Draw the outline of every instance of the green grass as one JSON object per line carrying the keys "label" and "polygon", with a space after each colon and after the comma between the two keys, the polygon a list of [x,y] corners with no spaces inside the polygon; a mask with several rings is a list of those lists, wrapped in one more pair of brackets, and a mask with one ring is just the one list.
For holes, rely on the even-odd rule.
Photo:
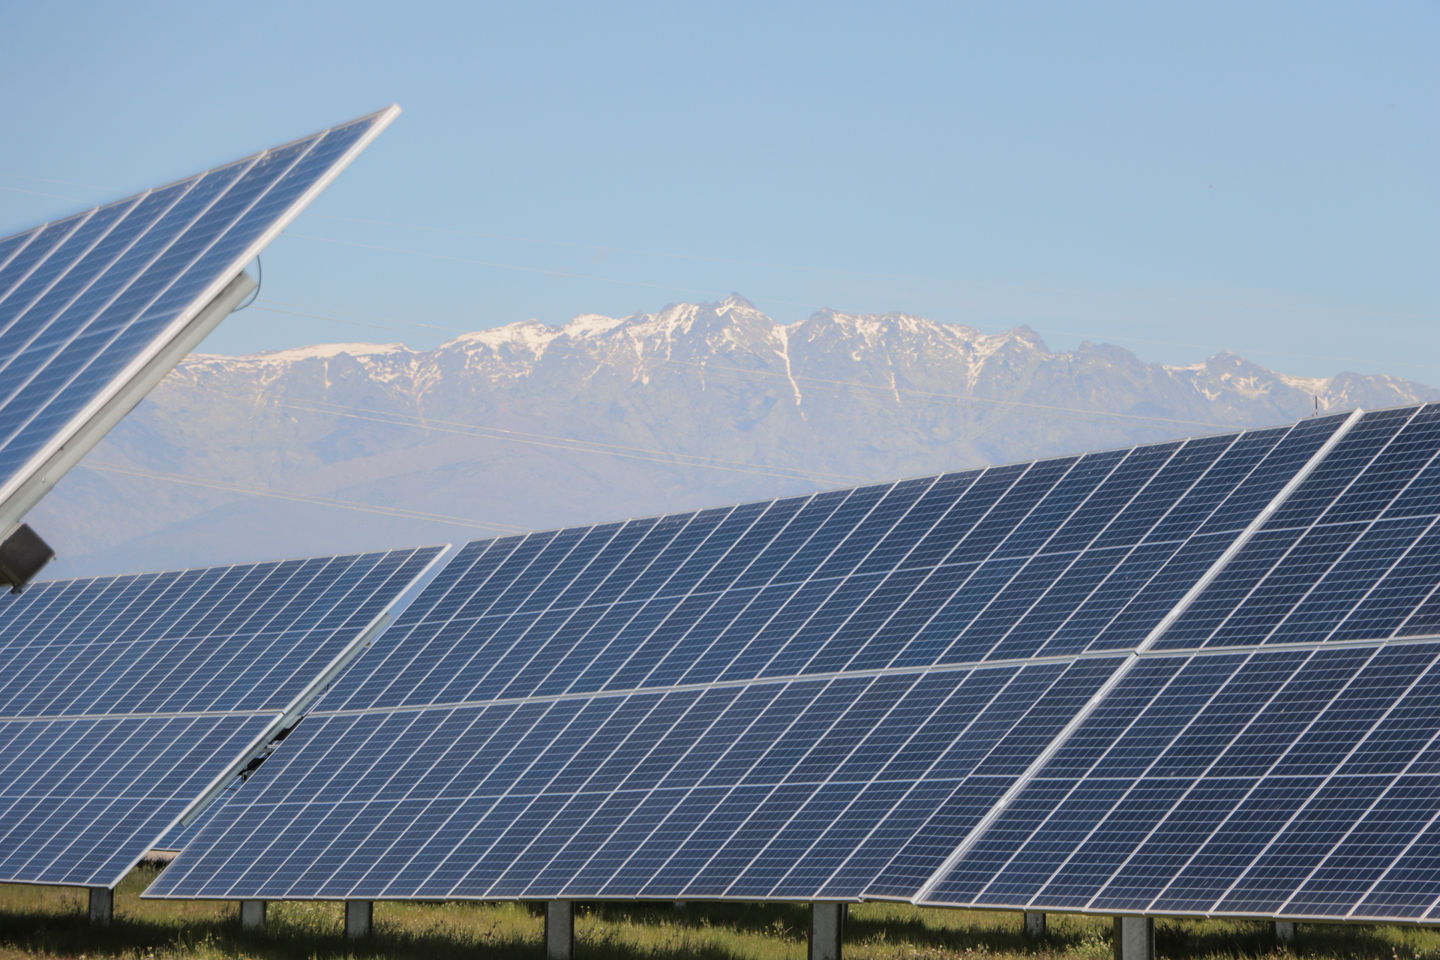
{"label": "green grass", "polygon": [[[206,960],[330,960],[384,958],[400,960],[483,960],[540,957],[543,923],[538,907],[516,904],[376,904],[375,935],[357,946],[342,939],[342,906],[331,903],[271,903],[264,933],[242,933],[234,903],[141,901],[138,895],[156,875],[154,869],[141,867],[117,890],[115,924],[106,931],[89,926],[85,890],[0,884],[0,960],[64,958],[154,960],[196,957]],[[577,960],[804,960],[807,910],[800,906],[692,903],[681,912],[666,905],[582,905],[577,912]],[[1049,936],[1037,944],[1022,937],[1019,914],[923,909],[894,904],[863,904],[851,908],[844,954],[856,960],[939,960],[943,958],[1027,960],[1110,960],[1108,919],[1051,915]],[[1161,921],[1156,929],[1159,955],[1192,960],[1243,958],[1440,958],[1440,931],[1395,926],[1303,925],[1294,952],[1276,951],[1268,924],[1230,921]]]}

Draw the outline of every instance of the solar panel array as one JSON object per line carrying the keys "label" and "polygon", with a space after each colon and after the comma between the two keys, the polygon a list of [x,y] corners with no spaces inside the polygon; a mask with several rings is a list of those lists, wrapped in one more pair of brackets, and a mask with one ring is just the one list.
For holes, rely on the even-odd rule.
{"label": "solar panel array", "polygon": [[1129,683],[1140,657],[1221,566],[1278,514],[1274,508],[1352,423],[1329,416],[1284,428],[1134,448],[672,516],[471,543],[459,554],[169,868],[146,895],[219,898],[508,899],[567,898],[912,899],[925,889],[1002,802],[1017,794],[1110,691]]}
{"label": "solar panel array", "polygon": [[439,556],[440,547],[143,575],[37,583],[22,596],[0,599],[0,880],[111,887],[208,791],[278,733],[282,721],[320,692],[319,685],[351,655],[392,604]]}
{"label": "solar panel array", "polygon": [[398,112],[394,107],[222,167],[0,240],[0,511],[17,490],[156,357],[241,270]]}

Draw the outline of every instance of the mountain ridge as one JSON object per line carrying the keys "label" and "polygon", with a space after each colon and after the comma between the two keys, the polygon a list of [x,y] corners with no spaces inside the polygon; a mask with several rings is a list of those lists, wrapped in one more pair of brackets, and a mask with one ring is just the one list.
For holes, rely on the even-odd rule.
{"label": "mountain ridge", "polygon": [[992,333],[904,313],[852,314],[826,308],[790,324],[780,324],[737,295],[716,303],[680,303],[619,318],[587,313],[555,327],[530,320],[460,335],[429,351],[398,344],[336,343],[237,357],[197,354],[187,358],[31,516],[66,558],[55,575],[215,563],[448,540],[666,512],[1289,421],[1320,411],[1389,406],[1435,398],[1440,391],[1401,378],[1343,373],[1326,378],[1289,377],[1227,352],[1184,367],[1146,362],[1119,346],[1086,342],[1058,353],[1028,326]]}

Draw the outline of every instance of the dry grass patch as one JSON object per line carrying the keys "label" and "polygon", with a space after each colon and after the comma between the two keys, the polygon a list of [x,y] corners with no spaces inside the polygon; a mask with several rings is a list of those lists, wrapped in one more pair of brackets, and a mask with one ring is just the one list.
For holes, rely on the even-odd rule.
{"label": "dry grass patch", "polygon": [[[537,906],[518,904],[376,904],[374,937],[357,946],[343,940],[343,909],[336,903],[271,903],[264,933],[241,932],[234,903],[143,901],[138,896],[154,877],[156,869],[141,867],[117,890],[115,923],[108,931],[91,927],[86,920],[87,893],[74,889],[0,884],[0,960],[378,960],[509,960],[542,957],[543,918]],[[791,904],[691,904],[681,911],[664,904],[582,905],[577,912],[577,958],[586,960],[804,960],[808,910]],[[1111,960],[1110,923],[1103,918],[1051,916],[1048,937],[1037,943],[1023,937],[1019,914],[929,909],[878,903],[852,907],[846,934],[845,956],[859,960],[1070,960]],[[1156,930],[1159,955],[1178,960],[1358,960],[1362,958],[1440,960],[1440,932],[1399,926],[1303,926],[1294,952],[1276,950],[1268,924],[1231,921],[1162,921]]]}

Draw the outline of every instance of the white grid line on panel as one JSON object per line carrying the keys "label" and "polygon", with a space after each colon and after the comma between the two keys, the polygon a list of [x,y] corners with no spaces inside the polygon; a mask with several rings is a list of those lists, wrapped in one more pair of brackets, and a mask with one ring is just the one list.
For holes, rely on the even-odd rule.
{"label": "white grid line on panel", "polygon": [[[293,142],[299,144],[309,141],[304,154],[332,134],[334,130],[369,121],[369,125],[353,143],[297,198],[276,216],[274,220],[242,253],[231,265],[220,271],[201,294],[179,309],[173,320],[158,337],[152,338],[119,373],[109,378],[84,406],[45,442],[37,450],[17,472],[0,482],[0,504],[7,500],[28,481],[40,465],[50,460],[88,423],[114,402],[126,384],[131,383],[199,314],[232,280],[234,275],[298,215],[398,114],[398,107],[393,106],[383,111]],[[263,158],[280,149],[276,149],[170,185],[183,187],[176,199],[187,195],[209,175],[247,163],[237,181]],[[128,291],[156,260],[151,257],[121,289]],[[138,309],[140,314],[172,287],[178,275]],[[63,389],[90,368],[99,354],[94,355],[66,381]],[[88,330],[99,315],[113,303],[115,298],[111,296],[83,326]],[[211,249],[213,244],[208,244],[187,263],[183,272],[187,273],[201,255]],[[105,344],[107,349],[126,326],[122,324]],[[135,206],[139,206],[140,200],[166,188],[155,188],[136,200]],[[32,423],[38,412],[26,418],[19,430]],[[232,221],[220,234],[227,234],[236,221]],[[149,233],[148,229],[135,237],[136,242]],[[125,212],[125,220],[133,211],[133,207]],[[270,192],[268,186],[259,196],[264,196]],[[166,207],[166,212],[173,208],[173,203]],[[125,250],[133,249],[133,242]]]}
{"label": "white grid line on panel", "polygon": [[[426,619],[426,615],[448,599],[455,589],[453,583],[445,594],[437,598],[426,611],[416,612],[413,606],[407,609],[407,615],[387,632],[387,637],[393,635],[397,640],[382,652],[371,653],[371,658],[380,657],[361,685],[368,684],[384,674],[387,666],[403,644],[403,639],[424,624],[434,622]],[[504,549],[506,558],[517,548],[524,537],[489,540],[486,546],[471,562],[466,571],[457,578],[456,583],[463,582],[463,577],[493,551]],[[396,681],[406,668],[402,666],[397,670],[391,670],[391,680],[377,691],[377,697],[382,697]],[[477,588],[477,592],[484,587],[499,568],[498,563]],[[440,659],[460,642],[458,637],[447,650],[440,653]],[[445,626],[453,623],[456,619],[453,613],[444,620]],[[436,635],[440,634],[444,629],[436,629]]]}
{"label": "white grid line on panel", "polygon": [[[1334,762],[1329,773],[1325,774],[1321,782],[1302,803],[1298,805],[1287,820],[1266,843],[1259,853],[1254,856],[1250,865],[1236,875],[1234,879],[1215,899],[1211,909],[1217,908],[1254,868],[1262,862],[1269,851],[1289,829],[1290,825],[1299,817],[1330,783],[1334,782],[1339,773],[1379,727],[1433,669],[1440,660],[1433,656],[1430,661],[1421,669],[1370,725],[1365,732],[1338,761]],[[1377,647],[1376,654],[1354,674],[1357,679],[1374,661],[1386,647]],[[1317,717],[1323,716],[1343,695],[1343,689]],[[1390,788],[1386,787],[1368,807],[1373,807]],[[1400,774],[1392,776],[1392,786]]]}
{"label": "white grid line on panel", "polygon": [[[791,721],[782,732],[775,736],[745,772],[737,777],[737,782],[726,796],[727,798],[744,785],[744,781],[755,768],[774,750],[785,740],[791,730],[804,719],[807,712],[823,699],[833,685],[846,681],[839,679],[828,681],[804,707],[797,711]],[[764,805],[783,784],[783,776],[770,786],[764,796],[734,829],[731,835],[732,839],[746,828]],[[796,763],[802,763],[836,726],[847,711],[841,711],[827,726],[823,733],[818,734]],[[703,873],[723,852],[728,843],[718,844],[696,871],[697,875]],[[784,824],[777,828],[777,832],[783,830],[799,811],[799,807]],[[873,677],[865,688],[856,693],[857,701],[874,681]],[[681,894],[682,898],[688,893],[689,886]],[[817,786],[809,796],[814,795]]]}
{"label": "white grid line on panel", "polygon": [[[1360,664],[1291,740],[1289,745],[1277,755],[1266,770],[1254,777],[1254,781],[1234,807],[1223,817],[1175,872],[1172,878],[1151,901],[1147,908],[1153,908],[1154,903],[1166,897],[1175,882],[1233,818],[1236,812],[1272,774],[1293,748],[1349,688],[1369,664],[1373,662],[1383,648],[1376,646],[1364,663]],[[1303,667],[1286,682],[1285,687],[1294,682],[1303,672]],[[1312,654],[1305,664],[1313,662],[1318,654]],[[1257,713],[1252,720],[1258,720],[1265,715]],[[1285,691],[1283,686],[1276,694]]]}
{"label": "white grid line on panel", "polygon": [[[948,749],[937,754],[922,774],[914,778],[901,797],[894,802],[885,817],[878,818],[874,827],[856,847],[856,852],[842,862],[817,888],[823,889],[835,880],[881,826],[890,814],[929,779],[929,775],[945,756]],[[971,767],[971,771],[961,778],[956,790],[962,789],[975,769],[993,752],[994,748],[1028,716],[1029,712],[1065,675],[1066,671],[1062,668],[1026,707],[1020,711],[1011,724],[995,740],[986,754]],[[981,710],[972,716],[956,734],[950,745],[960,741],[980,719],[986,715],[1006,693],[1010,687],[1024,676],[1027,668],[1023,667],[1015,670],[1013,674],[995,693]],[[886,861],[885,865],[873,873],[878,879],[904,850],[903,844]],[[949,700],[960,693],[964,688],[962,683],[944,700],[930,716],[934,718]],[[921,825],[920,831],[930,822],[928,817]]]}
{"label": "white grid line on panel", "polygon": [[[1046,684],[1045,688],[1026,706],[1000,736],[993,742],[984,755],[959,782],[952,791],[936,804],[937,810],[925,819],[915,831],[916,835],[923,833],[939,814],[939,809],[964,790],[977,769],[984,764],[1005,741],[1030,715],[1051,692],[1067,676],[1068,670],[1062,670]],[[875,872],[875,879],[871,881],[871,886],[887,874],[898,861],[911,854],[912,840],[901,845],[887,861],[884,867]],[[1024,676],[1026,670],[1017,671],[1017,679]],[[916,781],[916,787],[923,783],[922,779]],[[1109,659],[1121,660],[1113,656]]]}
{"label": "white grid line on panel", "polygon": [[[999,648],[1017,631],[1025,620],[1050,594],[1066,577],[1073,568],[1092,550],[1099,539],[1144,491],[1149,485],[1186,445],[1182,442],[1178,444],[1165,461],[1157,466],[1146,479],[1123,503],[1119,505],[1079,549],[1075,550],[1070,560],[1063,569],[1052,578],[1050,582],[992,645],[989,652]],[[1071,519],[1078,515],[1110,478],[1120,471],[1135,451],[1141,448],[1133,448],[1112,467],[1105,477],[1096,482],[1091,491],[1060,524],[1055,527],[1033,554],[1027,556],[1023,565],[1015,571],[1005,588],[1001,588],[981,612],[971,622],[977,622],[1006,589],[1021,575]],[[1100,583],[1096,584],[1086,596],[1086,600],[1139,546],[1138,542],[1125,553]],[[1041,649],[1069,618],[1058,625],[1037,649]],[[1075,604],[1076,610],[1085,601]],[[1156,521],[1163,519],[1164,513]],[[953,648],[953,643],[945,652]]]}
{"label": "white grid line on panel", "polygon": [[[1039,773],[1059,749],[1079,728],[1139,660],[1137,654],[1151,647],[1224,567],[1255,534],[1288,497],[1316,468],[1363,415],[1358,408],[1333,431],[1323,444],[1260,511],[1191,587],[1106,680],[997,801],[911,899],[916,903],[926,901],[946,875],[1011,804],[1028,783]],[[1292,427],[1269,449],[1272,454],[1296,428]],[[1246,474],[1247,478],[1268,459],[1268,452]],[[1217,511],[1228,496],[1215,506]],[[1243,480],[1234,489],[1243,487]]]}
{"label": "white grid line on panel", "polygon": [[[871,546],[852,568],[850,573],[840,575],[836,577],[836,587],[831,593],[827,595],[826,600],[833,596],[839,587],[854,577],[866,558],[871,555],[885,536],[894,531],[925,494],[938,482],[939,477],[932,478],[930,482],[883,532],[878,535],[875,541]],[[789,562],[804,549],[830,518],[848,501],[848,496],[846,500],[842,500],[795,550],[784,564],[778,565],[772,575],[755,589],[755,593],[740,610],[732,620],[731,624],[745,616],[753,604],[764,594],[765,590],[774,585],[777,578]],[[722,677],[740,659],[757,637],[767,629],[772,622],[777,618],[803,586],[806,581],[802,580],[797,582],[796,590],[782,603],[778,606],[765,622],[755,629],[755,637],[738,648],[735,653],[725,665],[717,672],[716,677]],[[883,506],[888,498],[900,487],[899,483],[893,485],[882,495],[865,515],[853,525],[849,534],[836,543],[832,550],[814,567],[817,571],[835,555],[849,540],[851,536]],[[792,639],[803,627],[809,623],[824,604],[823,600],[820,605],[810,612],[800,626],[791,635]],[[836,627],[831,636],[839,632],[864,602],[863,599],[840,625]],[[737,577],[735,583],[749,570],[750,566],[759,560],[762,554],[758,554]],[[782,644],[766,662],[766,666],[773,662],[775,658],[784,647]],[[717,636],[715,644],[728,633],[730,624]],[[872,595],[884,581],[882,577],[867,596]],[[824,643],[812,654],[811,661],[824,649]],[[730,592],[727,588],[721,595]]]}
{"label": "white grid line on panel", "polygon": [[[1206,700],[1205,704],[1160,748],[1145,769],[1109,807],[1103,816],[1098,817],[1094,828],[1087,833],[1086,839],[1108,823],[1112,815],[1142,784],[1162,779],[1172,779],[1179,783],[1188,783],[1163,814],[1157,816],[1152,826],[1108,877],[1095,885],[1096,892],[1084,906],[1089,907],[1125,869],[1134,857],[1142,851],[1156,832],[1166,825],[1170,817],[1209,776],[1210,771],[1227,756],[1233,745],[1246,736],[1293,679],[1302,672],[1313,656],[1296,662],[1291,668],[1283,681],[1275,685],[1267,697],[1243,724],[1232,733],[1201,772],[1192,776],[1156,778],[1149,774],[1165,758],[1169,750],[1189,735],[1196,724],[1203,718],[1208,720],[1205,711],[1220,697],[1228,694],[1232,684],[1244,683],[1243,673],[1260,651],[1232,652],[1240,660]],[[1045,889],[1064,871],[1085,841],[1078,845],[1037,889],[1037,896],[1030,902],[1038,902]],[[1176,673],[1171,682],[1182,677],[1189,664],[1197,659],[1192,656]],[[1163,691],[1151,700],[1152,705],[1163,695]]]}
{"label": "white grid line on panel", "polygon": [[[799,817],[811,800],[833,781],[834,775],[860,748],[867,737],[856,738],[852,745],[815,786],[805,800],[799,804],[786,820],[776,828],[770,840],[760,845],[743,866],[737,869],[734,877],[720,895],[727,896],[730,889],[743,880],[752,867],[763,858],[765,853],[779,836]],[[870,682],[855,694],[855,698],[850,705],[839,713],[823,734],[819,735],[798,761],[797,765],[804,762],[814,750],[824,743],[834,730],[849,719],[850,712],[858,706],[865,695],[874,685],[877,678],[870,678]],[[887,710],[871,724],[871,732],[879,727],[915,687],[918,677],[905,691],[894,699]],[[782,786],[786,785],[786,777],[777,779],[766,799]],[[747,825],[765,801],[761,802],[747,819]],[[818,835],[807,850],[813,847],[818,840]],[[803,854],[796,862],[804,862]]]}
{"label": "white grid line on panel", "polygon": [[[1276,684],[1262,703],[1229,738],[1200,773],[1187,778],[1190,782],[1181,795],[1176,798],[1165,813],[1157,817],[1153,826],[1124,859],[1111,873],[1109,879],[1097,885],[1097,892],[1086,904],[1087,910],[1125,870],[1131,860],[1143,850],[1155,833],[1168,822],[1169,818],[1203,782],[1209,779],[1210,772],[1228,753],[1235,743],[1248,734],[1251,728],[1313,658],[1314,650],[1310,650],[1312,655],[1296,663],[1283,682]],[[1241,677],[1248,666],[1256,661],[1257,655],[1280,654],[1280,650],[1254,650],[1230,674],[1209,699],[1207,705],[1223,694],[1232,683],[1242,682]],[[1150,770],[1163,759],[1166,752],[1183,738],[1203,715],[1202,710],[1167,742],[1137,780],[1146,779]],[[1111,805],[1112,812],[1121,800]],[[1127,790],[1127,796],[1134,790],[1133,786]]]}
{"label": "white grid line on panel", "polygon": [[[592,769],[582,782],[569,792],[570,801],[586,791],[586,787],[602,767],[627,741],[628,737],[621,737],[599,762],[595,763]],[[529,841],[517,851],[512,860],[512,864],[523,859],[530,849],[559,817],[563,814],[568,803],[562,804],[541,827],[535,830]],[[626,697],[616,707],[595,729],[594,733],[576,753],[582,756],[586,748],[605,727],[628,703],[632,697]],[[636,727],[640,726],[662,703],[665,698],[661,695],[657,695],[644,715],[636,721]],[[550,782],[552,783],[561,776],[576,762],[573,758],[560,768]],[[487,891],[492,890],[502,882],[510,872],[508,868],[497,876]],[[599,809],[598,805],[570,837],[583,828]],[[536,878],[554,858],[550,860],[536,872]],[[543,788],[536,796],[538,800],[543,794]],[[516,819],[524,816],[526,812],[522,811]],[[564,845],[554,855],[558,856]]]}
{"label": "white grid line on panel", "polygon": [[[1267,580],[1271,573],[1280,570],[1308,534],[1326,524],[1323,511],[1320,516],[1304,527],[1300,536],[1271,565],[1265,574],[1258,577],[1243,597],[1236,601],[1231,610],[1196,646],[1205,645],[1234,618],[1240,608]],[[1291,611],[1281,618],[1258,642],[1263,642],[1284,624],[1291,614],[1311,595],[1322,580],[1342,562],[1379,520],[1378,512],[1376,517],[1366,523],[1364,528],[1348,546],[1330,562],[1326,569],[1315,577],[1315,583],[1293,605]],[[1357,469],[1332,502],[1336,504],[1360,478],[1364,471],[1378,459],[1391,446],[1408,424],[1408,419],[1406,424],[1401,424],[1393,435],[1372,454],[1366,462],[1366,466]],[[1417,407],[1410,419],[1422,408]]]}
{"label": "white grid line on panel", "polygon": [[[1029,844],[1045,827],[1083,784],[1093,770],[1100,765],[1133,727],[1140,722],[1146,711],[1181,676],[1183,666],[1173,673],[1150,698],[1145,707],[1136,711],[1123,730],[1115,734],[1107,748],[1094,758],[1085,772],[1075,775],[1074,782],[1064,796],[1056,801],[1053,809],[1032,828],[1025,839],[1017,842],[1012,853],[995,871],[996,876],[979,889],[976,899],[983,898],[993,884]],[[1083,838],[1076,841],[1070,855],[1057,865],[1046,880],[1035,887],[1041,891],[1063,870],[1075,853],[1087,843],[1090,837],[1106,821],[1104,816],[1096,818],[1096,822]],[[1178,738],[1204,712],[1203,705],[1176,736]],[[1123,803],[1133,788],[1133,784],[1114,804]],[[1207,701],[1206,707],[1223,688],[1223,684],[1218,686]],[[1137,784],[1146,774],[1142,773],[1136,780]],[[1155,764],[1153,760],[1147,771]]]}
{"label": "white grid line on panel", "polygon": [[[187,225],[175,234],[168,243],[158,249],[136,270],[131,271],[127,280],[118,287],[109,298],[95,308],[88,317],[75,326],[69,338],[52,352],[52,358],[93,325],[122,296],[147,274],[149,270],[213,204],[213,200],[193,216]],[[196,177],[185,186],[155,219],[150,222],[106,267],[77,292],[57,314],[65,312],[127,253],[142,243],[157,223],[162,222],[194,189],[205,178],[201,175]],[[24,355],[26,348],[48,328],[47,324],[37,327],[30,339],[8,358],[0,362],[0,374],[16,359]],[[6,403],[48,367],[42,365],[22,382],[13,384],[11,390],[0,399],[0,404]],[[6,442],[31,422],[44,408],[43,406],[22,421],[2,439]],[[23,310],[15,319],[18,324],[24,318]],[[73,374],[66,384],[73,382]],[[9,492],[0,487],[0,493]]]}

